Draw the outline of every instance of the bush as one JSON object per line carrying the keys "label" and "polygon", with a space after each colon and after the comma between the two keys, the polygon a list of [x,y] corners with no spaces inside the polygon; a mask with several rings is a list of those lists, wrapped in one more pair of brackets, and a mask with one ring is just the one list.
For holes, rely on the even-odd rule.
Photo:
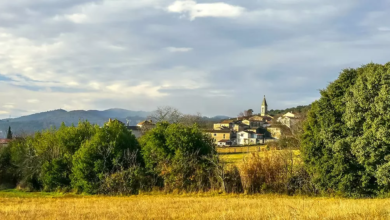
{"label": "bush", "polygon": [[117,172],[129,169],[130,167],[143,165],[143,162],[140,153],[140,148],[134,135],[129,131],[123,125],[116,121],[114,121],[108,125],[104,125],[103,128],[98,129],[92,138],[83,144],[73,157],[72,178],[72,186],[79,192],[84,192],[92,194],[98,193],[101,184],[107,176],[113,175]]}
{"label": "bush", "polygon": [[16,167],[12,165],[11,160],[11,154],[10,147],[9,146],[1,148],[0,149],[0,185],[7,186],[16,186],[17,176],[15,175]]}
{"label": "bush", "polygon": [[138,194],[140,190],[148,191],[151,187],[149,181],[145,178],[146,176],[142,168],[136,166],[127,169],[110,174],[106,173],[99,187],[98,194],[115,195],[129,195]]}
{"label": "bush", "polygon": [[70,174],[69,170],[72,169],[68,166],[71,164],[71,158],[65,157],[63,158],[55,159],[51,161],[47,161],[43,164],[40,178],[44,187],[45,192],[46,191],[61,190],[66,190],[70,188]]}
{"label": "bush", "polygon": [[160,186],[164,186],[165,190],[170,191],[176,189],[180,191],[197,191],[210,189],[215,181],[214,173],[215,171],[215,162],[212,161],[216,154],[214,141],[208,136],[204,134],[196,125],[189,127],[179,124],[171,124],[165,122],[158,123],[156,127],[144,135],[140,140],[143,157],[149,172],[154,174],[159,180]]}
{"label": "bush", "polygon": [[243,185],[242,186],[241,176],[238,167],[234,165],[231,165],[227,167],[225,172],[224,179],[225,192],[228,193],[240,193],[244,192]]}
{"label": "bush", "polygon": [[290,195],[298,194],[301,195],[316,195],[320,192],[319,191],[316,186],[312,181],[312,179],[308,172],[306,170],[304,166],[299,166],[296,170],[291,177],[289,177],[287,184],[287,193]]}
{"label": "bush", "polygon": [[348,196],[371,196],[389,192],[390,173],[387,156],[390,155],[390,116],[389,112],[390,106],[390,63],[383,65],[371,63],[356,69],[347,69],[342,72],[337,80],[330,84],[326,89],[321,91],[321,98],[312,104],[304,128],[302,147],[306,168],[313,177],[316,184],[323,191],[332,190]]}
{"label": "bush", "polygon": [[276,192],[286,192],[286,185],[292,164],[282,155],[275,151],[271,153],[266,152],[263,157],[256,153],[252,153],[252,156],[248,159],[244,161],[241,167],[241,175],[243,187],[246,193],[253,194],[253,193]]}

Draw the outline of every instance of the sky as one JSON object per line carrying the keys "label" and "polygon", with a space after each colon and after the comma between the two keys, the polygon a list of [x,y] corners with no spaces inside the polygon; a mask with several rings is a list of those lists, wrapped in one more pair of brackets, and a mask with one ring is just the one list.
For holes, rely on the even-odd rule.
{"label": "sky", "polygon": [[221,115],[236,116],[239,112],[251,108],[258,114],[264,94],[266,96],[269,109],[280,109],[309,104],[319,98],[319,91],[336,79],[344,68],[355,68],[371,62],[383,64],[390,61],[390,0],[244,0],[205,0],[201,1],[186,0],[14,0],[0,2],[0,118],[15,117],[54,109],[77,110],[120,108],[132,110],[152,111],[160,106],[172,106],[186,113],[201,113],[207,116]]}

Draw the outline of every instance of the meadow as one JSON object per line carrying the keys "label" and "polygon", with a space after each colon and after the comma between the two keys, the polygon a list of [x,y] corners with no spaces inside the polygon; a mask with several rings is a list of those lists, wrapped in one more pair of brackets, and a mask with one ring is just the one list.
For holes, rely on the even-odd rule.
{"label": "meadow", "polygon": [[[266,151],[267,147],[266,145],[263,145],[259,146],[250,146],[236,147],[218,148],[217,151],[218,152],[221,159],[228,163],[233,163],[237,165],[238,165],[243,162],[244,159],[251,156],[251,153],[259,153],[260,156],[264,156],[267,152],[269,154],[281,152],[283,151],[278,150],[274,151],[276,150]],[[294,158],[300,160],[299,155],[300,157],[300,151],[298,150],[292,150],[293,154],[294,154]]]}
{"label": "meadow", "polygon": [[362,199],[358,200],[338,198],[315,198],[295,196],[291,197],[280,195],[239,195],[213,194],[157,195],[143,195],[124,197],[113,197],[87,196],[68,194],[63,195],[52,193],[22,193],[14,192],[0,192],[0,219],[108,219],[112,220],[117,219],[390,219],[390,199]]}

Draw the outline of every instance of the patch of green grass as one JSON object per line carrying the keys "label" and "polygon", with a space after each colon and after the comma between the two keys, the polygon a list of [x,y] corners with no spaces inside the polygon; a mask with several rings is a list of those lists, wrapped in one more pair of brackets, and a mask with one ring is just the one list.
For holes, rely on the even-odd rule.
{"label": "patch of green grass", "polygon": [[245,157],[251,155],[247,153],[240,153],[238,154],[228,154],[220,155],[220,158],[228,163],[232,163],[237,164],[241,163]]}
{"label": "patch of green grass", "polygon": [[6,190],[0,190],[0,198],[8,198],[12,197],[25,198],[40,198],[45,197],[54,198],[63,197],[67,197],[80,196],[75,194],[70,193],[50,192],[28,192],[15,189],[8,189]]}

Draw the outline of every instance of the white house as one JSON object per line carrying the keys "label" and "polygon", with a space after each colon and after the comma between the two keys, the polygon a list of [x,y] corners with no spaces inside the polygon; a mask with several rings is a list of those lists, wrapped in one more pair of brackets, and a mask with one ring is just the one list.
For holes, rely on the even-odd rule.
{"label": "white house", "polygon": [[258,134],[252,131],[242,131],[237,133],[237,144],[240,145],[245,145],[260,144],[264,143],[263,134]]}
{"label": "white house", "polygon": [[219,148],[220,147],[232,146],[232,141],[230,140],[224,139],[219,141],[218,142],[217,144]]}
{"label": "white house", "polygon": [[291,128],[291,126],[295,124],[298,121],[299,117],[297,114],[290,112],[289,112],[285,114],[281,117],[279,117],[277,121],[286,126],[290,128]]}

